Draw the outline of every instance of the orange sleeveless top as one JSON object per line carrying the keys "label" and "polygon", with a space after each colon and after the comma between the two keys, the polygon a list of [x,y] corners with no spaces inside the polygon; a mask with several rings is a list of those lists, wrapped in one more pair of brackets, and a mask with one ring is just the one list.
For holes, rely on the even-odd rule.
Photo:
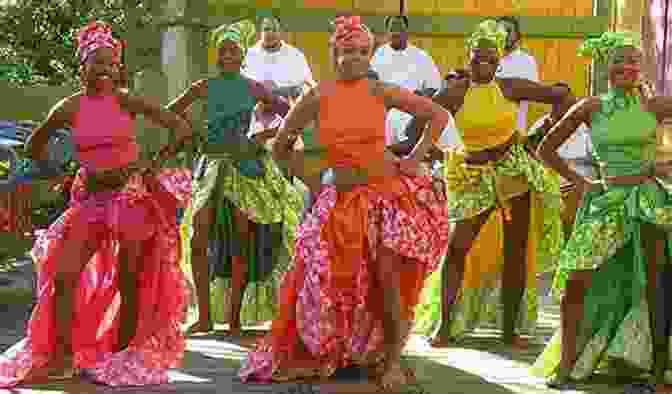
{"label": "orange sleeveless top", "polygon": [[321,89],[318,139],[320,144],[326,149],[326,158],[329,167],[338,168],[356,168],[366,170],[373,176],[381,166],[385,159],[386,133],[385,126],[386,108],[382,97],[373,96],[370,91],[370,81],[366,79],[354,81],[333,81],[325,83]]}

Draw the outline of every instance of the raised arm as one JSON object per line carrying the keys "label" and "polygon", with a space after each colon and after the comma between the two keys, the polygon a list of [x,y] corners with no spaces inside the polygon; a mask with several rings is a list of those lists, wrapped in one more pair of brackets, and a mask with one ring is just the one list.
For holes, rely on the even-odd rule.
{"label": "raised arm", "polygon": [[[445,87],[441,89],[433,95],[432,100],[443,108],[447,109],[451,113],[456,113],[459,109],[463,101],[467,86],[467,79],[461,78],[460,79],[448,81]],[[395,154],[407,154],[411,152],[413,148],[420,139],[423,131],[427,129],[430,119],[421,117],[414,116],[407,125],[405,133],[409,138],[408,140],[387,148]]]}
{"label": "raised arm", "polygon": [[588,181],[583,177],[571,169],[565,160],[560,157],[557,151],[560,146],[571,137],[578,128],[584,123],[589,124],[593,113],[599,110],[600,105],[599,98],[594,97],[590,97],[582,100],[576,104],[566,113],[562,119],[555,124],[543,139],[537,151],[537,155],[550,167],[557,171],[561,176],[577,184],[584,184]]}
{"label": "raised arm", "polygon": [[433,145],[439,138],[443,130],[449,122],[454,122],[449,112],[430,99],[418,96],[405,89],[378,81],[371,81],[374,86],[374,94],[380,94],[384,99],[387,108],[394,108],[413,115],[418,118],[428,120],[428,126],[424,128],[424,132],[419,142],[410,154],[412,160],[420,161],[425,157]]}
{"label": "raised arm", "polygon": [[310,123],[317,120],[319,115],[319,85],[310,89],[305,95],[301,96],[297,102],[288,113],[283,124],[277,134],[273,147],[273,154],[275,159],[280,161],[287,160],[293,151],[293,147],[298,137]]}
{"label": "raised arm", "polygon": [[672,97],[664,96],[655,96],[650,98],[648,104],[649,110],[655,114],[659,122],[663,122],[664,120],[672,118]]}
{"label": "raised arm", "polygon": [[32,132],[25,144],[25,151],[28,157],[33,160],[48,160],[48,151],[46,150],[50,137],[55,130],[68,127],[71,121],[71,113],[70,108],[73,104],[73,97],[71,96],[62,100],[52,108],[44,121],[36,128]]}
{"label": "raised arm", "polygon": [[121,96],[122,101],[131,113],[142,114],[152,121],[166,128],[174,130],[177,137],[176,143],[167,146],[158,153],[157,161],[161,161],[174,154],[178,151],[180,146],[184,144],[193,137],[192,131],[187,121],[176,113],[166,109],[155,103],[142,97],[129,95],[126,94]]}
{"label": "raised arm", "polygon": [[568,91],[565,87],[559,86],[550,86],[525,79],[513,78],[497,79],[504,95],[509,99],[513,101],[529,101],[547,104],[557,104],[564,105],[563,112],[569,109],[572,105],[568,98]]}
{"label": "raised arm", "polygon": [[193,83],[185,92],[169,103],[166,107],[166,109],[183,117],[185,116],[186,112],[196,100],[207,98],[208,86],[207,80],[203,79]]}

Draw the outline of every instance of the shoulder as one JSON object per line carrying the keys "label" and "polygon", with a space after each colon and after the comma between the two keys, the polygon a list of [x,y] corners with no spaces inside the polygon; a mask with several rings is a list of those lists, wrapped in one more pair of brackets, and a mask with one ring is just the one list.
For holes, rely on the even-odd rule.
{"label": "shoulder", "polygon": [[60,119],[67,120],[71,119],[71,116],[78,112],[79,106],[79,100],[82,94],[81,92],[77,92],[58,101],[50,110],[51,116]]}

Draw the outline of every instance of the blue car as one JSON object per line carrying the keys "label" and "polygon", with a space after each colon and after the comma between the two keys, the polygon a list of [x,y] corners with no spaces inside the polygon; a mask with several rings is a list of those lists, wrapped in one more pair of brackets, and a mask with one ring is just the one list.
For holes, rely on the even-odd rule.
{"label": "blue car", "polygon": [[49,161],[35,161],[21,157],[20,153],[32,131],[38,125],[34,122],[28,121],[0,121],[0,161],[6,169],[0,179],[0,190],[5,192],[14,190],[16,185],[64,175],[64,165],[74,158],[74,147],[72,143],[69,129],[58,129],[49,142]]}

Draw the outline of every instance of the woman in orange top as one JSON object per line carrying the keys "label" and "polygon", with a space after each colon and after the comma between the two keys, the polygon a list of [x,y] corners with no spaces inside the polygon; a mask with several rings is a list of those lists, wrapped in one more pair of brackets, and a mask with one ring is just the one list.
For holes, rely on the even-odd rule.
{"label": "woman in orange top", "polygon": [[[334,169],[332,181],[322,187],[315,203],[298,230],[293,268],[284,279],[280,292],[279,316],[273,323],[271,332],[249,356],[238,375],[245,381],[253,380],[272,381],[331,375],[336,369],[356,365],[376,368],[382,387],[389,388],[408,383],[408,377],[400,363],[400,357],[424,280],[437,266],[448,244],[447,206],[441,190],[434,190],[432,178],[419,164],[441,131],[452,119],[449,113],[430,100],[416,96],[409,91],[366,78],[374,42],[369,30],[356,17],[336,19],[336,30],[330,43],[338,79],[322,82],[305,95],[289,113],[274,145],[275,157],[284,161],[290,157],[294,141],[310,122],[316,122],[314,138],[324,147],[327,166]],[[385,114],[390,107],[431,120],[421,141],[407,158],[399,159],[385,149]]]}

